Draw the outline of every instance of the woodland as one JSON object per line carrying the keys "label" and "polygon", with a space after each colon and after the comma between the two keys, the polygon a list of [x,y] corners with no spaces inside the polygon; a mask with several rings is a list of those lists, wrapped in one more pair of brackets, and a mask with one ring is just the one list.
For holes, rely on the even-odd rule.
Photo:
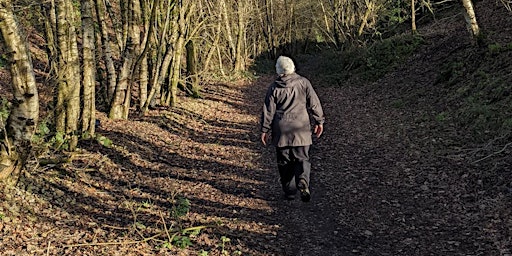
{"label": "woodland", "polygon": [[[512,71],[512,2],[508,0],[82,0],[0,0],[0,255],[405,255],[512,255]],[[266,89],[276,77],[274,62],[281,54],[293,58],[298,73],[310,79],[326,111],[325,135],[315,139],[311,151],[312,169],[312,201],[284,200],[276,172],[275,149],[261,145],[259,119]]]}

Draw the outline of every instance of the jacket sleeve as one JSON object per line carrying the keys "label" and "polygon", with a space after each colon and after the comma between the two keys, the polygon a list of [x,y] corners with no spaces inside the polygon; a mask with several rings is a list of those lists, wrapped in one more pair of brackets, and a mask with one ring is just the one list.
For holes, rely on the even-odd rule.
{"label": "jacket sleeve", "polygon": [[274,86],[270,86],[267,91],[262,111],[261,120],[261,132],[268,133],[271,129],[274,116],[276,109],[276,104],[274,99],[273,92]]}
{"label": "jacket sleeve", "polygon": [[311,84],[307,79],[306,82],[306,87],[307,107],[310,111],[311,109],[312,116],[315,121],[315,124],[319,125],[324,123],[325,119],[324,113],[322,108],[321,103],[316,93]]}

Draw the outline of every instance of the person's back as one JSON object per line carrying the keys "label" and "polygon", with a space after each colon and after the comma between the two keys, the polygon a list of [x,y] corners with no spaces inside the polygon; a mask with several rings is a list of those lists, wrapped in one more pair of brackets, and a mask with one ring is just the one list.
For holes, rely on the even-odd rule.
{"label": "person's back", "polygon": [[261,138],[262,143],[266,145],[270,131],[272,134],[272,144],[276,146],[278,165],[284,192],[288,199],[292,199],[298,187],[301,192],[301,197],[303,201],[309,201],[310,197],[309,190],[309,176],[310,171],[309,152],[309,148],[312,143],[310,119],[308,113],[309,108],[315,121],[315,125],[314,132],[319,138],[323,131],[324,114],[319,100],[309,80],[295,73],[295,67],[292,60],[282,56],[278,58],[276,65],[276,72],[280,75],[268,88],[262,113],[261,124],[261,129],[262,133]]}

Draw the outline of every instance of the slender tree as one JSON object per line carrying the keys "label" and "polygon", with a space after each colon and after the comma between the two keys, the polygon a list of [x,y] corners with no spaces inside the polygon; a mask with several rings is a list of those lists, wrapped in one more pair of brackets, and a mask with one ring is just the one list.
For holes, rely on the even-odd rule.
{"label": "slender tree", "polygon": [[140,53],[141,45],[140,35],[141,19],[141,6],[139,0],[131,0],[126,4],[130,4],[128,8],[123,8],[126,24],[125,28],[126,32],[126,40],[125,49],[123,49],[122,59],[122,63],[117,82],[112,103],[110,108],[109,117],[112,119],[127,119],[129,111],[131,96],[131,88],[133,76],[132,70],[135,70],[135,66],[136,60]]}
{"label": "slender tree", "polygon": [[78,142],[78,138],[77,133],[80,114],[80,92],[81,84],[80,63],[75,24],[77,24],[76,12],[72,0],[59,0],[56,7],[57,19],[57,39],[59,48],[58,81],[57,104],[55,109],[56,121],[56,128],[57,132],[63,134],[69,143],[69,150],[75,150]]}
{"label": "slender tree", "polygon": [[179,17],[177,21],[174,25],[177,32],[177,39],[175,45],[174,43],[172,61],[169,73],[168,93],[165,99],[165,105],[174,107],[177,103],[177,94],[178,84],[181,78],[181,62],[183,54],[185,51],[185,45],[189,20],[190,22],[191,13],[195,8],[195,1],[178,1]]}
{"label": "slender tree", "polygon": [[480,34],[480,31],[475,12],[473,4],[471,0],[462,0],[463,5],[465,9],[465,18],[467,25],[467,27],[470,32],[473,39],[477,39]]}
{"label": "slender tree", "polygon": [[176,41],[178,30],[176,29],[170,29],[172,24],[177,23],[178,16],[177,14],[177,0],[165,0],[165,10],[163,7],[160,13],[164,14],[163,17],[163,21],[155,22],[159,24],[155,30],[158,35],[159,40],[154,40],[158,42],[156,45],[155,53],[152,76],[149,82],[151,88],[148,94],[148,98],[142,108],[142,112],[145,113],[150,106],[156,106],[157,97],[162,89],[162,85],[168,73],[170,64],[173,56],[173,47]]}
{"label": "slender tree", "polygon": [[55,0],[50,0],[49,2],[42,4],[43,13],[47,19],[44,19],[46,42],[46,50],[48,58],[48,64],[50,68],[48,73],[50,74],[49,77],[53,80],[57,75],[58,57],[57,48],[57,44],[56,39],[57,41],[56,26],[57,22],[55,6]]}
{"label": "slender tree", "polygon": [[235,73],[241,72],[246,70],[246,51],[245,49],[246,45],[247,25],[247,21],[249,12],[248,7],[249,9],[249,4],[245,0],[241,0],[236,2],[237,11],[236,9],[237,16],[236,37],[236,45],[234,55],[234,69]]}
{"label": "slender tree", "polygon": [[112,101],[116,86],[116,82],[117,76],[113,56],[113,51],[110,40],[108,28],[106,24],[106,10],[102,0],[95,0],[95,6],[97,21],[98,26],[101,40],[102,56],[104,63],[106,71],[106,81],[103,81],[103,85],[105,89],[105,94],[106,103],[110,104]]}
{"label": "slender tree", "polygon": [[187,88],[192,96],[192,97],[196,98],[200,97],[199,89],[200,91],[197,69],[197,59],[196,48],[193,40],[189,40],[186,45],[187,59],[186,57],[187,75]]}
{"label": "slender tree", "polygon": [[96,74],[95,47],[93,9],[94,4],[92,0],[81,0],[82,27],[83,61],[82,69],[83,75],[83,105],[81,125],[82,127],[82,133],[87,133],[91,136],[94,136],[95,130],[95,96]]}
{"label": "slender tree", "polygon": [[1,41],[5,48],[9,62],[9,69],[11,74],[13,97],[12,107],[7,120],[0,119],[0,180],[4,180],[8,178],[15,181],[29,154],[31,141],[38,120],[39,112],[39,101],[34,72],[30,55],[27,44],[14,15],[12,3],[10,0],[0,0],[0,28],[2,35]]}
{"label": "slender tree", "polygon": [[416,34],[417,33],[416,20],[416,9],[415,4],[416,0],[411,0],[411,24],[412,34]]}

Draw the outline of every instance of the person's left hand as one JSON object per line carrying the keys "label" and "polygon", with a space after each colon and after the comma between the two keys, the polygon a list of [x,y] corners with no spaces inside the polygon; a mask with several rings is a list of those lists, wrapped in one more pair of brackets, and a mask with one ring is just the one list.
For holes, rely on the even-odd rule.
{"label": "person's left hand", "polygon": [[269,135],[268,133],[264,133],[264,131],[261,135],[261,141],[264,146],[268,145],[267,144],[268,139]]}
{"label": "person's left hand", "polygon": [[317,124],[319,125],[315,125],[314,128],[314,133],[318,139],[322,134],[323,132],[323,124]]}

